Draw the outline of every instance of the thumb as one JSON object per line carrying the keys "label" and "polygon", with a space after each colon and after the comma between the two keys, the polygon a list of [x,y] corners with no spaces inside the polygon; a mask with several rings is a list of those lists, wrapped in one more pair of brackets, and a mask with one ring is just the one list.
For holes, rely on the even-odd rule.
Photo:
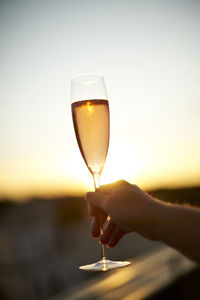
{"label": "thumb", "polygon": [[101,193],[97,191],[93,192],[88,192],[86,195],[86,199],[89,203],[91,205],[98,207],[102,209],[104,209],[105,205],[106,196]]}

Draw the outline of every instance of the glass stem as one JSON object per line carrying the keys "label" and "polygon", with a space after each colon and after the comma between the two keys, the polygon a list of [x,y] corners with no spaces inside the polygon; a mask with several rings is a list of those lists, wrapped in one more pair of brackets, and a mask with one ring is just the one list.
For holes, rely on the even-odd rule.
{"label": "glass stem", "polygon": [[[95,191],[97,191],[99,189],[100,185],[100,181],[101,173],[92,173],[94,183]],[[101,252],[102,260],[105,261],[106,259],[105,253],[105,249],[103,244],[101,244]],[[103,224],[101,224],[101,216],[99,213],[98,221],[100,224],[100,232],[102,236],[103,233]]]}

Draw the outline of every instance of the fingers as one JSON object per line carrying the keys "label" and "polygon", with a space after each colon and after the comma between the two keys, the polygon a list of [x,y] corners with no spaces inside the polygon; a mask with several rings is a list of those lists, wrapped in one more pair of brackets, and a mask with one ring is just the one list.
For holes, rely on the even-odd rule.
{"label": "fingers", "polygon": [[95,238],[98,238],[100,235],[100,227],[96,218],[94,217],[92,217],[91,226],[91,236]]}
{"label": "fingers", "polygon": [[88,203],[88,212],[89,216],[91,216],[92,217],[97,215],[98,213],[98,208]]}
{"label": "fingers", "polygon": [[[91,229],[91,233],[92,237],[99,237],[101,234],[101,229],[108,215],[111,217],[113,210],[113,206],[112,206],[115,193],[117,190],[131,185],[129,183],[123,180],[121,180],[108,185],[101,186],[99,190],[94,192],[88,192],[86,195],[86,199],[88,202],[88,210],[91,217],[92,215]],[[107,244],[109,247],[113,247],[116,245],[126,232],[117,226],[110,220],[103,233],[100,240],[103,244]],[[120,210],[119,213],[120,215]]]}
{"label": "fingers", "polygon": [[100,239],[101,243],[105,244],[109,247],[114,247],[125,234],[126,232],[122,229],[118,227],[111,221],[110,221],[105,229],[103,234]]}
{"label": "fingers", "polygon": [[[100,239],[100,241],[102,244],[106,244],[108,247],[112,247],[116,246],[120,239],[124,236],[126,232],[120,228],[115,225],[112,221],[110,221],[105,229],[103,234]],[[98,221],[95,217],[93,217],[91,223],[91,235],[93,238],[97,238],[101,236],[100,227]]]}
{"label": "fingers", "polygon": [[101,232],[101,227],[102,229],[103,225],[107,218],[107,214],[100,209],[89,204],[88,205],[88,211],[90,216],[92,216],[91,225],[91,236],[95,238],[99,237]]}
{"label": "fingers", "polygon": [[99,189],[102,193],[107,194],[111,193],[116,185],[117,182],[112,183],[108,184],[107,184],[100,186],[100,187]]}
{"label": "fingers", "polygon": [[86,195],[86,199],[91,205],[96,206],[100,208],[105,211],[105,210],[109,208],[107,204],[109,204],[109,200],[111,200],[112,196],[112,192],[118,188],[122,188],[128,186],[130,186],[130,184],[124,180],[120,180],[113,183],[104,185],[100,187],[98,191],[92,192],[88,192]]}
{"label": "fingers", "polygon": [[99,191],[94,191],[96,192],[88,192],[86,195],[86,199],[91,206],[96,206],[102,209],[104,208],[105,202],[104,204],[105,200],[105,196],[100,193]]}
{"label": "fingers", "polygon": [[88,212],[91,217],[95,217],[97,219],[96,221],[98,222],[99,226],[102,226],[106,220],[107,219],[107,215],[103,210],[88,203]]}
{"label": "fingers", "polygon": [[116,245],[125,234],[125,233],[122,229],[118,228],[116,228],[111,237],[108,243],[109,248],[110,247],[112,247],[116,246]]}
{"label": "fingers", "polygon": [[107,224],[106,228],[105,228],[100,240],[103,244],[107,244],[110,239],[112,235],[112,234],[116,228],[116,225],[111,221]]}
{"label": "fingers", "polygon": [[116,182],[104,185],[102,185],[99,189],[102,193],[107,194],[111,193],[116,187],[122,187],[130,184],[124,180],[119,180],[117,181]]}
{"label": "fingers", "polygon": [[[102,210],[106,211],[105,207],[106,209],[107,199],[110,197],[107,195],[103,195],[105,194],[98,192],[100,191],[95,191],[97,192],[91,192],[87,193],[85,197],[86,199],[90,205],[90,206],[94,206],[100,208]],[[92,214],[96,214],[95,211],[95,210],[90,208],[90,211],[88,211]]]}

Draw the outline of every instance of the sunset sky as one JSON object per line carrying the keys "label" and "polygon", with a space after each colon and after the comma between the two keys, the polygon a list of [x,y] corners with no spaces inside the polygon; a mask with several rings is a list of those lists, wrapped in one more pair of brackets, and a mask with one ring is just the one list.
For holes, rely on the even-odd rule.
{"label": "sunset sky", "polygon": [[200,184],[200,1],[190,0],[143,1],[125,0],[57,0],[8,0],[0,2],[0,42],[1,46],[0,99],[0,196],[22,197],[34,194],[50,195],[77,192],[82,194],[93,187],[91,177],[80,154],[75,137],[71,116],[70,97],[70,79],[76,75],[91,72],[104,74],[110,103],[111,123],[111,135],[108,156],[102,176],[102,183],[107,183],[123,178],[144,188],[188,186]]}

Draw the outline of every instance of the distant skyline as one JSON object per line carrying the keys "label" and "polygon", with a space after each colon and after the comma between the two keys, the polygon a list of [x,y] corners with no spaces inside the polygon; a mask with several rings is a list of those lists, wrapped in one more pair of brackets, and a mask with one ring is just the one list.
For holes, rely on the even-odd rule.
{"label": "distant skyline", "polygon": [[92,178],[83,161],[76,142],[71,116],[70,97],[70,80],[74,75],[91,72],[104,74],[110,103],[111,119],[111,135],[108,156],[102,176],[102,183],[107,183],[123,178],[144,188],[187,186],[200,184],[200,46],[200,1],[191,0],[163,1],[104,0],[62,1],[45,0],[43,1],[8,0],[0,2],[0,41],[1,45],[0,98],[0,196],[22,196],[42,194],[83,193],[93,188]]}

